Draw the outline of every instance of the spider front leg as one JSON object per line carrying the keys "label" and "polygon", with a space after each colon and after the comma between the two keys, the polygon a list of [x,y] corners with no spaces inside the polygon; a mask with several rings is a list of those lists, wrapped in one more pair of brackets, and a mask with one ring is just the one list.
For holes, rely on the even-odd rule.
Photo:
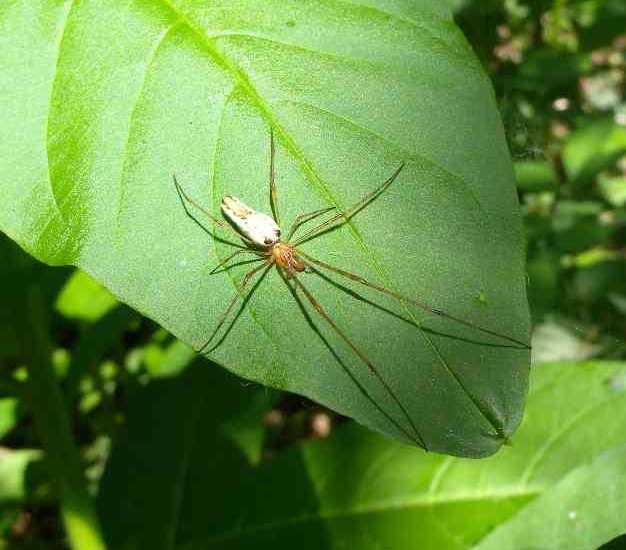
{"label": "spider front leg", "polygon": [[333,228],[332,225],[336,222],[340,222],[334,227],[337,227],[345,222],[375,199],[381,194],[393,183],[406,164],[403,162],[386,181],[373,191],[369,193],[344,211],[339,213],[310,230],[293,244],[298,245],[321,234],[322,233]]}
{"label": "spider front leg", "polygon": [[270,172],[269,176],[270,194],[270,205],[275,223],[280,226],[280,218],[278,208],[278,194],[275,179],[275,145],[273,127],[270,127]]}
{"label": "spider front leg", "polygon": [[331,206],[325,208],[316,210],[308,213],[302,214],[296,217],[290,229],[288,236],[286,240],[289,242],[299,227],[308,222],[311,221],[319,216],[336,209],[336,206]]}
{"label": "spider front leg", "polygon": [[[270,128],[270,170],[269,177],[270,199],[270,205],[274,221],[280,226],[280,218],[278,206],[278,191],[276,183],[275,170],[275,141],[273,128]],[[297,229],[303,224],[314,219],[319,216],[336,208],[335,206],[331,206],[304,214],[299,215],[295,220],[291,227],[288,235],[286,241],[291,239]]]}
{"label": "spider front leg", "polygon": [[247,244],[253,244],[252,241],[241,234],[228,224],[214,216],[214,215],[200,205],[190,197],[185,192],[178,182],[176,176],[172,175],[179,198],[187,216],[189,217],[216,240],[237,248],[244,248],[243,245],[224,239],[216,234],[215,232],[208,229],[188,210],[187,203],[191,204],[197,209],[204,214],[217,226],[224,230],[229,231]]}

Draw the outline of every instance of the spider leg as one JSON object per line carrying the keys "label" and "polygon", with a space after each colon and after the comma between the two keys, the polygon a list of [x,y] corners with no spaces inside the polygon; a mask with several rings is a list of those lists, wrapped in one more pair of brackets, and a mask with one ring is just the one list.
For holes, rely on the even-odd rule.
{"label": "spider leg", "polygon": [[427,447],[423,438],[414,423],[406,408],[395,394],[393,390],[386,381],[373,364],[364,354],[348,337],[338,326],[313,296],[304,284],[295,276],[291,278],[295,284],[302,292],[308,301],[315,310],[330,326],[335,332],[350,348],[368,368],[371,372],[381,384],[402,412],[405,417],[408,421],[416,437],[411,437],[417,444],[427,450]]}
{"label": "spider leg", "polygon": [[275,179],[275,145],[273,127],[270,126],[270,172],[269,176],[270,190],[270,205],[275,223],[280,226],[280,218],[278,208],[278,194]]}
{"label": "spider leg", "polygon": [[[262,255],[261,253],[245,248],[247,249],[238,249],[216,265],[211,271],[210,274],[212,275],[216,273],[221,271],[217,271],[222,267],[225,266],[231,259],[239,255],[244,254],[252,254],[257,256],[260,261]],[[228,271],[227,270],[233,266],[229,266],[222,271]]]}
{"label": "spider leg", "polygon": [[312,263],[368,287],[396,298],[400,300],[411,304],[423,310],[438,316],[450,319],[463,325],[486,334],[500,338],[521,347],[521,349],[532,349],[529,345],[519,340],[492,330],[484,328],[439,309],[433,308],[426,304],[414,299],[390,290],[380,285],[370,282],[358,275],[316,259],[297,249],[297,253]]}
{"label": "spider leg", "polygon": [[289,242],[299,227],[304,224],[314,219],[319,216],[332,210],[336,209],[336,206],[332,206],[317,210],[297,216],[292,225],[289,232],[288,236],[286,240]]}
{"label": "spider leg", "polygon": [[195,221],[202,229],[210,234],[214,239],[239,248],[243,248],[243,246],[224,239],[220,237],[213,231],[208,230],[189,210],[187,206],[187,202],[204,214],[214,223],[220,228],[231,232],[240,239],[249,244],[253,244],[249,239],[242,235],[229,225],[216,217],[188,196],[178,182],[175,175],[173,175],[175,186],[184,209],[188,217]]}
{"label": "spider leg", "polygon": [[346,373],[365,397],[370,400],[373,406],[410,440],[416,441],[413,435],[404,427],[376,401],[375,397],[368,390],[337,353],[328,340],[314,323],[311,315],[297,293],[297,289],[292,285],[287,277],[287,272],[283,269],[278,269],[279,273],[297,304],[302,314],[312,330],[314,330],[324,345],[329,351],[340,366],[344,369]]}
{"label": "spider leg", "polygon": [[[263,268],[269,269],[273,264],[264,264],[254,268],[246,274],[236,291],[228,306],[220,318],[215,328],[206,342],[199,348],[195,350],[197,353],[201,353],[207,349],[221,329],[234,307],[240,297],[245,301],[247,297],[243,295],[243,292],[247,286]],[[210,351],[216,348],[212,347]]]}
{"label": "spider leg", "polygon": [[397,177],[406,164],[403,162],[386,181],[373,191],[362,198],[343,212],[339,213],[311,229],[301,237],[294,243],[296,246],[320,234],[326,230],[330,229],[330,226],[336,222],[340,222],[339,226],[344,223],[381,194],[390,186]]}
{"label": "spider leg", "polygon": [[[426,342],[444,369],[454,380],[471,401],[477,412],[494,428],[496,437],[506,437],[503,428],[497,418],[493,416],[492,411],[485,407],[483,403],[470,392],[463,381],[447,361],[436,344],[419,323],[415,321],[415,325]],[[407,302],[411,303],[427,311],[458,321],[462,324],[483,332],[500,337],[518,344],[519,349],[530,349],[530,346],[504,335],[483,328],[438,310],[433,309],[426,305],[380,286],[370,283],[363,278],[359,276],[317,260],[314,260],[317,264],[358,282]],[[313,264],[313,259],[307,255],[302,255],[308,258]],[[306,264],[309,262],[302,262]]]}

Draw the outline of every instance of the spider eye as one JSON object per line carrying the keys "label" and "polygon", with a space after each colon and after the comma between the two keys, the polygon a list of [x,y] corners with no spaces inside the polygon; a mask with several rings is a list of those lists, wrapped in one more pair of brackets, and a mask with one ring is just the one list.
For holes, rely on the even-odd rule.
{"label": "spider eye", "polygon": [[281,236],[281,232],[280,230],[276,230],[276,234],[278,238],[279,237]]}
{"label": "spider eye", "polygon": [[264,242],[266,245],[270,245],[272,242],[272,240],[271,239],[266,237],[264,240]]}

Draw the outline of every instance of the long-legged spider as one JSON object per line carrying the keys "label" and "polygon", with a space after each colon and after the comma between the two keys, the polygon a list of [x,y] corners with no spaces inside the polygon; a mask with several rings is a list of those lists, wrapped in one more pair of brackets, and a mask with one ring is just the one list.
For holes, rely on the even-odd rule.
{"label": "long-legged spider", "polygon": [[[187,195],[173,175],[175,186],[186,214],[216,239],[224,243],[239,248],[214,267],[211,273],[227,270],[237,264],[228,264],[239,255],[253,255],[252,263],[262,262],[245,274],[235,294],[224,311],[206,342],[196,352],[212,351],[223,339],[210,348],[240,298],[246,300],[245,292],[260,273],[265,273],[274,265],[286,281],[293,282],[292,292],[296,295],[298,291],[312,307],[365,365],[395,403],[411,427],[413,435],[387,412],[377,405],[381,412],[412,441],[427,450],[427,446],[406,408],[375,366],[336,323],[313,295],[298,275],[304,272],[322,273],[319,269],[328,271],[411,305],[437,316],[443,317],[491,336],[499,338],[520,349],[531,349],[526,343],[492,330],[484,328],[446,312],[367,280],[359,275],[331,265],[315,258],[298,248],[304,242],[315,238],[342,225],[385,191],[396,179],[404,167],[403,162],[386,181],[344,211],[335,213],[293,241],[294,236],[302,226],[336,209],[334,205],[296,216],[284,242],[281,236],[277,189],[275,179],[275,145],[273,131],[270,129],[270,159],[269,182],[271,217],[252,209],[234,196],[225,196],[221,205],[222,214],[229,220],[230,224],[218,218]],[[243,241],[245,248],[219,237],[214,231],[208,230],[188,209],[187,202],[207,216],[216,226],[234,235]],[[421,326],[416,324],[417,329],[423,330]]]}

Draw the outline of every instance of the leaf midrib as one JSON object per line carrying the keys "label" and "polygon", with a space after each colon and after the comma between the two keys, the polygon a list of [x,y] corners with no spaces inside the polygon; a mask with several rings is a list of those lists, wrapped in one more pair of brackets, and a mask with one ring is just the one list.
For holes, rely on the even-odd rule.
{"label": "leaf midrib", "polygon": [[52,102],[61,54],[61,49],[69,19],[75,0],[70,0],[63,19],[62,26],[56,45],[56,50],[55,65],[50,86],[50,91],[48,101],[48,112],[46,117],[45,126],[43,130],[45,147],[47,175],[47,182],[51,196],[53,205],[55,212],[48,219],[39,234],[34,248],[38,248],[41,241],[45,236],[46,232],[56,215],[65,223],[60,204],[57,199],[54,186],[52,182],[52,178],[50,166],[49,142],[48,137]]}
{"label": "leaf midrib", "polygon": [[521,490],[504,491],[491,493],[486,495],[463,493],[438,499],[430,495],[409,498],[391,499],[373,504],[344,509],[333,509],[322,511],[317,514],[310,513],[288,518],[284,518],[256,525],[248,529],[240,529],[207,539],[203,542],[211,545],[250,536],[261,532],[309,523],[324,522],[345,519],[360,519],[365,516],[413,508],[423,508],[441,505],[488,501],[493,502],[500,502],[518,499],[530,499],[539,496],[545,491],[545,487],[530,488],[525,487]]}

